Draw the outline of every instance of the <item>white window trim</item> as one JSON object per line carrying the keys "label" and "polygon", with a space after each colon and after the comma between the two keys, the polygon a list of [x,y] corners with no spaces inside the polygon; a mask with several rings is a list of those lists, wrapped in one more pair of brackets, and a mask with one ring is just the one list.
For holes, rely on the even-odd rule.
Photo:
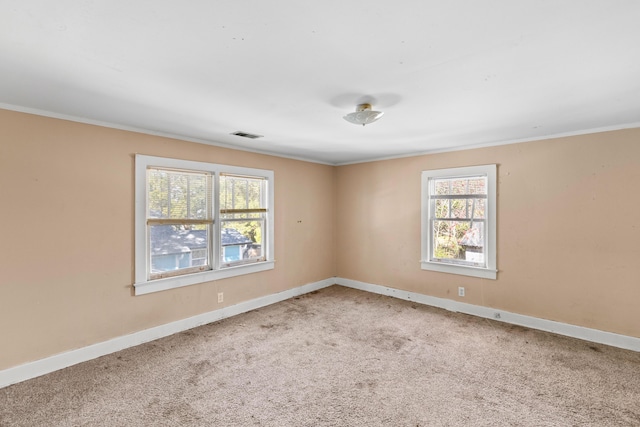
{"label": "white window trim", "polygon": [[[421,231],[421,266],[423,270],[427,270],[496,280],[497,276],[496,249],[496,231],[497,169],[496,164],[422,171],[421,190],[422,197],[421,202],[422,226]],[[485,255],[487,262],[487,268],[481,267],[469,266],[430,261],[430,246],[432,229],[429,225],[430,206],[429,193],[429,179],[434,178],[449,178],[469,176],[487,175],[487,215],[485,224],[486,228]]]}
{"label": "white window trim", "polygon": [[[136,154],[135,161],[135,278],[134,286],[135,295],[139,295],[232,277],[274,269],[274,171],[268,170],[240,167],[143,155]],[[151,166],[209,172],[218,176],[222,173],[262,177],[267,178],[267,213],[265,261],[217,269],[218,261],[214,262],[214,269],[206,271],[159,279],[147,280],[147,229],[146,225],[147,193],[147,169]],[[215,217],[214,230],[218,230],[219,221],[217,204],[218,200],[214,198],[214,211]],[[217,181],[214,186],[217,194]]]}

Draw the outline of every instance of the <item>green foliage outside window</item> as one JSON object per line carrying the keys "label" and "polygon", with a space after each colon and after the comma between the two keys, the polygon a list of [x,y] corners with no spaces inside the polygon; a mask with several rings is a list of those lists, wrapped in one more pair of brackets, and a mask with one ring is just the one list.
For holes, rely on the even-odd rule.
{"label": "green foliage outside window", "polygon": [[482,177],[472,177],[470,178],[458,178],[438,179],[433,183],[434,193],[431,197],[434,203],[433,238],[433,249],[435,258],[442,259],[465,259],[465,248],[459,243],[472,226],[474,220],[480,220],[485,218],[486,199],[482,197],[486,194],[486,179]]}
{"label": "green foliage outside window", "polygon": [[[228,176],[224,175],[220,177],[220,209],[243,209],[247,210],[264,208],[265,199],[264,195],[264,191],[266,180],[259,178]],[[226,220],[246,219],[248,221],[232,221],[225,223],[224,227],[234,228],[253,242],[257,244],[262,244],[263,222],[264,213],[256,212],[223,214],[221,219]]]}

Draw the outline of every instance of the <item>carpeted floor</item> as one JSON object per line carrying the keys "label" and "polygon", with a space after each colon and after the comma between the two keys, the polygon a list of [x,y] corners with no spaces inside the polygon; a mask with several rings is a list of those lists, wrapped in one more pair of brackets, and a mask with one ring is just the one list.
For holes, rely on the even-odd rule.
{"label": "carpeted floor", "polygon": [[640,353],[623,350],[455,313],[338,286],[332,287],[123,351],[0,390],[0,426],[368,426],[640,426]]}

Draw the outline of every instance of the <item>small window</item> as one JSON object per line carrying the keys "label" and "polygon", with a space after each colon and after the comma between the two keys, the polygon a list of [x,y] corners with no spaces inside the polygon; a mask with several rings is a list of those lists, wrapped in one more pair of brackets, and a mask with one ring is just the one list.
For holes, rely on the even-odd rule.
{"label": "small window", "polygon": [[273,171],[136,155],[136,275],[135,288],[136,295],[260,271],[273,268]]}
{"label": "small window", "polygon": [[496,258],[495,254],[496,230],[495,212],[496,208],[496,165],[469,167],[426,171],[422,172],[422,269],[494,279],[496,278]]}

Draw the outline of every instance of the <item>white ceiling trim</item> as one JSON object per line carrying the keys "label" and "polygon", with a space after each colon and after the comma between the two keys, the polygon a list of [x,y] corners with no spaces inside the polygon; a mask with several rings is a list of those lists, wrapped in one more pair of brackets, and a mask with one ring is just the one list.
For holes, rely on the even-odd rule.
{"label": "white ceiling trim", "polygon": [[616,125],[582,130],[562,133],[553,134],[513,140],[500,141],[452,147],[445,149],[437,149],[413,153],[405,155],[390,156],[351,162],[335,163],[334,166],[343,166],[347,165],[365,163],[403,158],[415,157],[427,155],[476,149],[498,146],[539,141],[576,136],[621,130],[640,128],[640,121],[635,123]]}
{"label": "white ceiling trim", "polygon": [[335,164],[302,157],[285,155],[268,151],[248,148],[202,139],[195,138],[182,135],[167,133],[102,121],[58,113],[25,107],[8,104],[0,103],[0,109],[25,113],[40,116],[91,125],[120,130],[167,138],[219,147],[233,150],[265,155],[332,166],[336,166]]}
{"label": "white ceiling trim", "polygon": [[264,150],[250,149],[217,142],[180,135],[161,132],[79,117],[8,104],[0,103],[0,109],[19,112],[85,124],[161,137],[202,144],[234,150],[313,163],[331,166],[343,166],[404,158],[416,157],[435,154],[484,148],[568,137],[628,129],[640,128],[640,122],[613,126],[609,126],[555,134],[523,139],[499,141],[462,146],[458,146],[445,149],[437,149],[424,151],[403,155],[389,156],[359,161],[330,163],[302,157],[285,155]]}

